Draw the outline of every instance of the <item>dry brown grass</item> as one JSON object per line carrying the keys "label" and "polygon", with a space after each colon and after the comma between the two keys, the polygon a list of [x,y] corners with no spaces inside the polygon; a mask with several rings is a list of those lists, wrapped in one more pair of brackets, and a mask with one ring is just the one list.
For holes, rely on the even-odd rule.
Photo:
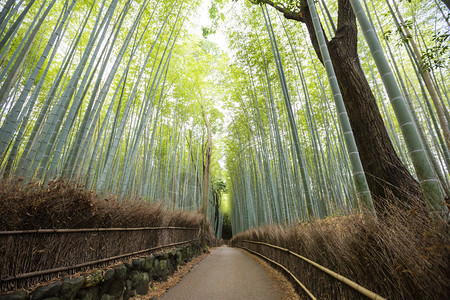
{"label": "dry brown grass", "polygon": [[[167,229],[161,230],[117,231],[59,233],[0,235],[0,278],[41,270],[72,266],[83,263],[130,253],[163,245],[198,239],[198,232],[203,219],[202,215],[197,212],[169,211],[160,203],[150,203],[141,199],[117,199],[113,197],[102,197],[80,185],[63,180],[54,181],[44,186],[36,182],[25,182],[19,178],[11,178],[0,181],[0,231],[11,231],[41,229],[117,228],[166,227],[166,226],[194,228],[198,230]],[[43,280],[50,280],[52,277],[65,274],[52,274],[18,281],[0,282],[0,290],[5,291],[32,285]],[[106,264],[96,264],[89,268],[101,267]],[[214,241],[210,231],[208,240]]]}
{"label": "dry brown grass", "polygon": [[137,199],[124,199],[120,200],[112,196],[108,197],[102,197],[78,184],[62,180],[51,182],[47,186],[42,186],[37,182],[24,182],[19,178],[11,178],[0,181],[0,230],[20,230],[54,228],[98,228],[121,227],[154,227],[161,226],[198,227],[201,223],[202,217],[198,212],[167,211],[161,203],[151,203]]}
{"label": "dry brown grass", "polygon": [[[287,248],[355,281],[361,285],[389,299],[449,299],[449,269],[450,237],[448,223],[440,219],[418,211],[404,211],[392,207],[382,220],[363,215],[339,217],[299,224],[290,227],[274,226],[267,226],[256,229],[252,229],[233,238],[232,243],[245,239],[266,242]],[[285,265],[319,298],[330,299],[352,299],[361,297],[361,295],[310,265],[281,251],[260,245],[246,244],[244,245]]]}

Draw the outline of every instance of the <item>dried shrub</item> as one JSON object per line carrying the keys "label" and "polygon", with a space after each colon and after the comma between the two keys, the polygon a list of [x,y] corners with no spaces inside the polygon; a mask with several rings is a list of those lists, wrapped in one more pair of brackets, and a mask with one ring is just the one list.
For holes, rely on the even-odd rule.
{"label": "dried shrub", "polygon": [[9,178],[0,182],[0,230],[21,230],[59,228],[95,228],[128,227],[132,228],[143,227],[171,226],[186,227],[196,227],[200,226],[202,218],[200,214],[193,212],[167,212],[161,203],[151,203],[137,199],[125,199],[120,201],[112,197],[102,197],[78,184],[62,180],[54,181],[44,186],[36,182],[25,182],[19,178]]}
{"label": "dried shrub", "polygon": [[[235,236],[232,241],[235,246],[239,240],[251,240],[265,242],[287,248],[332,270],[389,299],[449,299],[449,264],[450,236],[448,223],[438,217],[416,210],[405,211],[392,206],[381,220],[365,215],[356,215],[331,218],[283,227],[275,225],[253,229]],[[317,296],[322,299],[346,299],[363,298],[358,293],[312,266],[284,252],[261,245],[241,243],[246,247],[263,254],[285,265]]]}
{"label": "dried shrub", "polygon": [[[6,234],[0,235],[0,277],[4,278],[25,273],[62,267],[67,267],[154,248],[158,246],[198,239],[198,232],[203,219],[198,212],[167,211],[161,203],[150,203],[141,199],[116,199],[112,197],[102,197],[78,184],[62,180],[54,181],[44,186],[36,182],[25,182],[20,178],[11,178],[0,181],[0,231],[14,231],[40,229],[118,228],[164,227],[168,226],[193,228],[193,230],[169,229],[148,230],[87,232],[83,231],[67,233],[46,233]],[[75,272],[103,266],[108,263],[101,263],[78,269],[20,280],[0,281],[0,292],[29,287],[43,280],[49,280],[55,276],[63,276]]]}
{"label": "dried shrub", "polygon": [[196,212],[188,212],[180,210],[176,210],[178,211],[171,212],[168,217],[168,226],[181,227],[195,227],[200,226],[201,223],[203,218],[202,215]]}

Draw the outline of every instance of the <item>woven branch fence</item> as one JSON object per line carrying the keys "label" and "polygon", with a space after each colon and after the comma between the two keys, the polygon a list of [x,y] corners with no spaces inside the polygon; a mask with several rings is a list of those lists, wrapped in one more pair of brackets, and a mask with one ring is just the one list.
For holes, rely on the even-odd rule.
{"label": "woven branch fence", "polygon": [[[291,276],[300,286],[301,294],[307,299],[364,299],[383,300],[385,298],[369,290],[347,278],[300,255],[285,248],[263,242],[247,240],[237,240],[232,243],[236,247],[242,248],[256,254],[280,267]],[[304,286],[305,282],[311,281],[312,277],[316,287],[320,285],[320,290],[311,286]],[[314,294],[321,294],[317,297],[310,293],[314,290]]]}
{"label": "woven branch fence", "polygon": [[146,227],[143,228],[55,229],[28,230],[16,231],[0,231],[0,292],[4,292],[32,286],[40,282],[48,281],[54,278],[79,272],[102,267],[113,264],[125,258],[140,255],[167,247],[185,244],[199,239],[199,228],[177,227]]}

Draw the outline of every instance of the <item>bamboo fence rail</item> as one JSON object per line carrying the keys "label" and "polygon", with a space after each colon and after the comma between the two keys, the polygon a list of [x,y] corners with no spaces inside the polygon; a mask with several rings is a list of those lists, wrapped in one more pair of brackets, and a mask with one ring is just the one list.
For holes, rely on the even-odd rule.
{"label": "bamboo fence rail", "polygon": [[157,230],[198,230],[197,228],[181,227],[173,227],[169,226],[167,227],[153,227],[131,228],[96,228],[74,229],[41,229],[29,230],[7,231],[0,231],[0,235],[17,235],[24,234],[45,233],[69,233],[92,232],[96,232],[119,231],[134,231]]}
{"label": "bamboo fence rail", "polygon": [[291,276],[308,295],[312,300],[316,300],[317,299],[306,287],[291,271],[281,264],[257,252],[245,247],[239,246],[239,248],[241,248],[263,258],[264,259],[276,265],[281,268]]}
{"label": "bamboo fence rail", "polygon": [[385,299],[385,298],[365,288],[353,281],[323,266],[318,264],[311,260],[285,248],[267,243],[255,241],[245,240],[237,241],[237,243],[243,242],[262,245],[266,246],[283,251],[300,259],[312,265],[318,269],[324,272],[343,283],[352,288],[361,294],[364,295],[370,299],[377,300],[381,300]]}
{"label": "bamboo fence rail", "polygon": [[165,248],[174,247],[198,241],[198,228],[180,227],[167,227],[115,228],[52,229],[25,230],[15,231],[0,231],[0,292],[10,291],[21,288],[26,288],[43,281],[47,281],[60,276],[64,276],[92,269],[104,267],[128,258],[157,251]]}
{"label": "bamboo fence rail", "polygon": [[20,279],[28,278],[36,276],[43,275],[65,271],[69,271],[81,268],[82,267],[90,266],[102,263],[133,256],[167,248],[178,246],[199,241],[197,240],[186,241],[177,243],[173,243],[147,249],[143,250],[116,256],[98,260],[88,262],[72,266],[39,271],[11,276],[6,278],[0,279],[4,282],[13,280]]}

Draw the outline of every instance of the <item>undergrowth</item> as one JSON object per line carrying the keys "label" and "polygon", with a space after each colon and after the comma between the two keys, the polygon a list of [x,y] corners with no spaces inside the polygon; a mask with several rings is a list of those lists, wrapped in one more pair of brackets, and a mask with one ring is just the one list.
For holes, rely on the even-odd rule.
{"label": "undergrowth", "polygon": [[[199,239],[199,232],[203,217],[199,212],[169,211],[160,203],[151,203],[142,199],[118,199],[113,196],[105,197],[86,189],[81,185],[63,180],[57,180],[42,186],[39,182],[26,182],[20,178],[10,178],[0,181],[0,231],[20,231],[13,233],[0,234],[0,278],[6,278],[21,274],[70,266],[70,272],[81,271],[102,267],[118,261],[114,260],[97,263],[80,268],[71,268],[77,265],[112,258],[150,249],[160,246]],[[19,232],[24,230],[47,229],[114,228],[168,227],[166,226],[195,228],[196,230],[163,229],[157,230],[146,230],[78,231],[56,234],[48,232],[42,234]],[[9,291],[28,287],[40,282],[49,280],[56,276],[65,276],[69,274],[65,272],[2,282],[0,279],[0,291]],[[207,239],[211,244],[216,241],[210,229],[207,233]]]}
{"label": "undergrowth", "polygon": [[20,178],[11,178],[0,181],[0,230],[23,230],[56,228],[60,229],[73,228],[113,228],[126,227],[130,228],[145,227],[172,226],[187,227],[199,227],[202,221],[202,216],[199,212],[169,211],[160,203],[150,203],[141,199],[119,199],[113,196],[107,197],[102,197],[90,190],[85,189],[82,185],[64,180],[53,181],[44,186],[37,182],[25,182]]}
{"label": "undergrowth", "polygon": [[[249,230],[232,238],[232,244],[236,245],[239,240],[249,240],[265,242],[287,248],[328,268],[389,299],[449,299],[449,271],[450,236],[448,223],[438,217],[416,210],[404,211],[392,206],[383,218],[379,219],[366,215],[355,215],[331,218],[288,226],[271,225]],[[266,246],[246,243],[246,246],[287,266],[319,299],[355,299],[364,297],[316,268],[279,250],[273,249]]]}

